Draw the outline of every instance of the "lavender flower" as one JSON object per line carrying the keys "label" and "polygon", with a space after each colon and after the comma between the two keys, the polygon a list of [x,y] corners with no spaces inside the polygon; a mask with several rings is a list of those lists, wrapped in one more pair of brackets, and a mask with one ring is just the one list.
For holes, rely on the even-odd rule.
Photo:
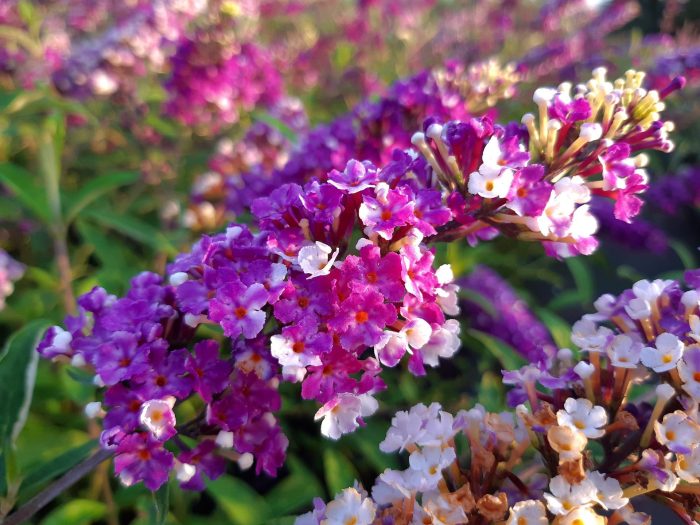
{"label": "lavender flower", "polygon": [[[547,328],[536,318],[527,305],[497,273],[485,266],[477,266],[469,275],[459,281],[466,293],[466,299],[461,302],[461,307],[466,314],[472,327],[503,341],[514,349],[530,363],[547,363],[554,357],[557,349]],[[474,301],[470,300],[468,291],[477,295],[478,300]],[[489,302],[489,308],[482,307],[482,301]]]}

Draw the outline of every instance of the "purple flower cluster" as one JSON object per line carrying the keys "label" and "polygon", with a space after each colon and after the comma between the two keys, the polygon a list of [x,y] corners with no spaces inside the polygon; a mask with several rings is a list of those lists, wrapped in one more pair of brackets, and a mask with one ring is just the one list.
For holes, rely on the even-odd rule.
{"label": "purple flower cluster", "polygon": [[[279,125],[284,126],[293,133],[304,133],[308,128],[308,120],[302,105],[298,99],[286,97],[281,99],[276,105],[268,110],[268,116],[279,123],[276,128],[272,123],[257,121],[250,125],[243,138],[237,141],[228,138],[222,139],[218,142],[215,153],[209,160],[209,171],[198,176],[192,187],[191,203],[185,217],[185,223],[189,228],[196,229],[212,230],[234,218],[231,209],[238,209],[237,200],[238,193],[265,193],[255,188],[261,185],[268,188],[267,173],[280,169],[287,163],[293,148],[293,141],[279,129]],[[235,174],[245,174],[245,179],[235,176]]]}
{"label": "purple flower cluster", "polygon": [[172,61],[172,74],[165,84],[169,97],[165,105],[165,112],[188,126],[204,126],[210,133],[238,121],[241,110],[249,111],[259,105],[270,106],[279,100],[282,91],[281,80],[277,67],[267,51],[251,42],[241,44],[216,40],[206,29],[181,40]]}
{"label": "purple flower cluster", "polygon": [[578,85],[573,96],[570,83],[563,83],[557,88],[538,88],[532,100],[538,105],[539,117],[528,113],[522,118],[523,127],[513,122],[502,128],[487,117],[439,124],[435,119],[428,119],[424,125],[425,133],[415,133],[412,142],[429,162],[442,186],[451,193],[447,201],[459,226],[440,233],[443,238],[467,237],[470,241],[491,238],[499,232],[514,237],[542,242],[548,254],[559,257],[593,253],[597,246],[595,235],[598,225],[588,206],[593,195],[611,199],[615,202],[614,213],[616,219],[629,222],[639,213],[643,201],[637,196],[647,189],[646,156],[632,156],[643,149],[671,150],[674,144],[667,139],[667,130],[673,126],[659,120],[660,98],[683,85],[683,78],[677,79],[661,93],[640,88],[644,73],[630,70],[613,84],[605,79],[605,70],[599,67],[587,85]]}
{"label": "purple flower cluster", "polygon": [[6,298],[14,292],[14,282],[18,280],[23,276],[25,269],[24,265],[16,261],[8,254],[0,248],[0,310],[4,309]]}
{"label": "purple flower cluster", "polygon": [[[150,272],[137,276],[125,298],[117,299],[98,287],[79,299],[80,315],[66,318],[66,329],[50,328],[38,350],[49,359],[69,359],[75,365],[93,368],[97,385],[104,386],[106,413],[102,445],[116,453],[115,469],[125,484],[142,481],[152,490],[163,484],[172,469],[185,488],[201,488],[201,471],[211,478],[221,473],[220,448],[233,448],[236,458],[254,457],[258,470],[273,474],[282,463],[287,442],[274,416],[281,403],[276,388],[280,380],[302,383],[302,398],[318,401],[322,432],[333,439],[356,429],[378,406],[373,396],[385,387],[380,375],[383,366],[393,367],[405,358],[410,371],[417,375],[458,351],[459,323],[444,316],[458,313],[456,288],[449,266],[434,267],[434,254],[422,241],[451,219],[439,190],[432,188],[429,165],[420,157],[401,152],[381,171],[369,162],[350,161],[344,171],[331,170],[326,182],[312,181],[303,187],[286,183],[268,197],[255,200],[251,206],[260,230],[255,234],[244,225],[231,225],[225,233],[203,237],[189,252],[178,256],[168,269],[169,284]],[[219,325],[230,344],[231,356],[221,357],[218,343],[209,339],[192,344],[198,325]],[[197,409],[196,418],[179,424],[181,403]],[[200,439],[193,450],[179,436]],[[172,441],[180,451],[177,455],[164,445]],[[359,230],[361,239],[350,245]]]}
{"label": "purple flower cluster", "polygon": [[661,56],[649,71],[649,82],[652,87],[657,88],[661,88],[666,85],[675,77],[681,75],[685,77],[689,83],[696,84],[700,79],[700,46],[687,49],[677,50]]}
{"label": "purple flower cluster", "polygon": [[102,34],[73,45],[70,54],[62,59],[61,64],[53,73],[53,83],[59,91],[70,96],[83,97],[94,95],[109,95],[121,90],[132,90],[135,77],[141,76],[152,70],[159,71],[164,68],[167,57],[186,28],[187,24],[204,9],[206,3],[201,0],[158,0],[139,3]]}
{"label": "purple flower cluster", "polygon": [[700,206],[700,167],[695,166],[686,168],[678,173],[661,178],[649,189],[649,202],[656,208],[670,215],[676,215],[681,208],[686,207],[696,207]]}
{"label": "purple flower cluster", "polygon": [[465,298],[460,304],[462,310],[466,315],[472,328],[490,335],[506,343],[531,363],[546,363],[555,356],[557,349],[548,329],[537,318],[532,312],[526,302],[521,299],[505,280],[487,266],[477,266],[469,275],[458,282]]}
{"label": "purple flower cluster", "polygon": [[[285,162],[271,169],[263,162],[241,171],[237,166],[220,166],[218,181],[223,180],[223,196],[217,197],[218,193],[202,199],[201,185],[197,184],[194,189],[191,208],[194,215],[212,216],[211,205],[216,208],[215,216],[222,217],[229,213],[238,214],[246,210],[255,198],[268,194],[282,183],[303,183],[314,178],[323,177],[332,169],[342,169],[351,158],[361,158],[381,165],[390,160],[394,149],[411,147],[411,135],[429,115],[444,120],[467,118],[473,105],[493,105],[499,98],[512,96],[515,79],[507,68],[501,69],[494,64],[478,64],[467,69],[456,63],[449,63],[445,68],[431,72],[427,71],[396,83],[377,101],[368,100],[359,105],[350,113],[342,116],[328,124],[319,125],[301,137],[299,144],[290,152],[284,152]],[[225,202],[226,211],[220,209],[212,201]],[[483,85],[492,86],[487,89],[477,87]],[[201,227],[201,222],[189,221]],[[289,124],[289,119],[280,119]]]}
{"label": "purple flower cluster", "polygon": [[[638,217],[631,223],[624,222],[616,219],[614,215],[614,207],[610,202],[602,199],[593,199],[590,210],[599,222],[601,239],[612,241],[619,246],[635,250],[646,251],[657,254],[664,253],[669,247],[668,237],[664,231],[652,223],[642,218]],[[647,196],[652,206],[656,207],[657,203],[651,193],[662,181],[657,181],[650,189]]]}
{"label": "purple flower cluster", "polygon": [[[105,387],[106,414],[102,445],[116,453],[116,471],[126,485],[141,481],[153,489],[164,483],[171,469],[185,487],[201,488],[202,472],[211,478],[221,473],[220,449],[233,448],[227,455],[257,464],[257,470],[273,474],[282,463],[287,442],[274,415],[280,405],[278,382],[301,383],[301,397],[318,402],[322,433],[334,439],[357,428],[378,407],[374,396],[385,387],[380,372],[403,361],[415,376],[454,354],[459,346],[459,323],[445,316],[458,314],[457,287],[449,265],[436,266],[431,242],[464,238],[474,242],[503,232],[518,238],[541,241],[554,254],[591,253],[597,224],[586,204],[594,192],[616,199],[616,216],[629,220],[636,212],[636,196],[647,182],[631,153],[646,148],[669,149],[670,144],[656,112],[658,95],[642,91],[636,71],[611,85],[600,70],[573,98],[566,87],[536,90],[535,98],[540,110],[539,128],[530,114],[523,125],[496,126],[488,116],[439,124],[433,117],[410,139],[419,151],[396,149],[380,168],[370,161],[349,160],[342,168],[319,173],[304,185],[277,180],[278,188],[250,203],[256,229],[232,223],[224,233],[203,237],[168,267],[167,282],[152,273],[136,276],[127,295],[119,300],[98,287],[80,298],[80,314],[49,330],[38,349],[45,358],[67,360],[94,370],[96,384]],[[227,351],[221,356],[217,341],[194,339],[200,325],[222,330]],[[198,439],[194,449],[180,436]],[[426,97],[422,91],[409,91],[405,96]],[[181,424],[183,412],[197,416]],[[340,143],[325,143],[331,153]]]}

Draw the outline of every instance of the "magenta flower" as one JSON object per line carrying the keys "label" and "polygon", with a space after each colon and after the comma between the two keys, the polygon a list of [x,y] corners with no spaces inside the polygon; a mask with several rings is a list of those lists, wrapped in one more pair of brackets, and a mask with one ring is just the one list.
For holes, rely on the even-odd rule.
{"label": "magenta flower", "polygon": [[343,172],[336,170],[332,170],[328,176],[328,182],[337,188],[345,191],[350,194],[360,192],[375,185],[378,179],[378,170],[373,164],[367,161],[362,162],[352,159],[347,164]]}
{"label": "magenta flower", "polygon": [[219,345],[216,341],[210,340],[205,340],[196,344],[194,348],[194,355],[188,355],[185,366],[187,371],[193,379],[194,384],[193,388],[207,403],[211,402],[213,395],[218,393],[224,390],[228,384],[232,368],[230,361],[219,358]]}
{"label": "magenta flower", "polygon": [[114,460],[115,472],[126,487],[142,481],[150,491],[156,491],[167,481],[173,465],[173,455],[168,451],[164,449],[162,444],[152,439],[148,433],[138,433],[128,435],[119,442]]}
{"label": "magenta flower", "polygon": [[328,323],[329,327],[340,334],[340,341],[345,349],[354,350],[361,346],[373,346],[380,341],[385,327],[396,321],[397,317],[396,309],[393,305],[384,303],[384,297],[378,292],[368,289],[364,294],[353,293],[339,305],[337,314]]}
{"label": "magenta flower", "polygon": [[268,302],[269,295],[262,284],[257,283],[247,287],[238,281],[226,285],[217,292],[216,298],[211,301],[209,315],[210,319],[220,324],[224,330],[226,336],[235,338],[242,334],[247,339],[255,337],[262,329],[265,323],[266,314],[260,309]]}
{"label": "magenta flower", "polygon": [[413,217],[413,195],[408,188],[392,190],[386,183],[380,182],[375,189],[375,197],[364,195],[362,204],[359,209],[359,218],[366,227],[364,232],[369,235],[376,234],[387,240],[391,240],[395,229],[408,224]]}
{"label": "magenta flower", "polygon": [[362,294],[366,290],[376,289],[390,302],[400,302],[405,294],[405,290],[401,275],[401,259],[398,253],[390,252],[382,257],[379,247],[372,245],[366,245],[360,251],[360,257],[350,255],[345,258],[340,269],[341,274],[340,279],[348,282],[349,289]]}
{"label": "magenta flower", "polygon": [[416,192],[414,202],[414,207],[413,211],[414,217],[412,221],[413,226],[427,236],[434,235],[437,233],[436,228],[445,224],[452,218],[452,212],[442,203],[442,196],[440,192],[435,190],[421,190]]}

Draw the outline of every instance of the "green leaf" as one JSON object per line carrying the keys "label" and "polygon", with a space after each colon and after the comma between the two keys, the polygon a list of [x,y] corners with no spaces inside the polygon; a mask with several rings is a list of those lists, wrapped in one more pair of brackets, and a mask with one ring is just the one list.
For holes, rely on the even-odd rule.
{"label": "green leaf", "polygon": [[63,474],[71,468],[86,458],[94,450],[97,445],[97,440],[93,439],[77,447],[73,448],[32,470],[24,479],[21,487],[20,500],[28,496],[46,482]]}
{"label": "green leaf", "polygon": [[66,223],[71,223],[84,208],[102,196],[122,186],[131,184],[139,179],[139,173],[132,171],[110,173],[90,180],[78,191],[72,195],[64,195],[65,199],[72,202],[67,209],[65,216]]}
{"label": "green leaf", "polygon": [[309,506],[313,498],[322,494],[323,488],[314,474],[297,458],[289,455],[287,462],[291,474],[279,482],[266,494],[265,498],[269,512],[268,517],[280,517],[303,509]]}
{"label": "green leaf", "polygon": [[560,348],[572,348],[571,335],[571,326],[563,319],[549,310],[543,308],[539,308],[535,310],[536,315],[541,319],[549,330],[556,345]]}
{"label": "green leaf", "polygon": [[502,341],[486,333],[473,329],[467,329],[466,334],[481,342],[492,355],[498,359],[504,369],[511,370],[518,369],[526,364],[526,360],[516,352],[513,348]]}
{"label": "green leaf", "polygon": [[73,500],[61,506],[49,514],[46,518],[41,521],[41,525],[88,525],[102,519],[106,515],[107,509],[105,504],[98,501],[83,499],[73,499]]}
{"label": "green leaf", "polygon": [[498,412],[504,410],[504,393],[503,384],[500,377],[498,377],[492,372],[488,371],[483,374],[478,391],[478,400],[485,408],[488,412]]}
{"label": "green leaf", "polygon": [[330,448],[326,448],[323,454],[323,458],[326,484],[331,495],[337,494],[346,488],[351,487],[358,476],[353,464],[338,450]]}
{"label": "green leaf", "polygon": [[581,299],[586,304],[590,303],[593,298],[593,278],[590,269],[587,264],[583,262],[583,258],[567,258],[565,261],[572,275]]}
{"label": "green leaf", "polygon": [[207,490],[230,520],[233,525],[256,525],[264,523],[266,518],[270,516],[270,510],[264,498],[242,481],[230,476],[224,476],[208,483]]}
{"label": "green leaf", "polygon": [[674,250],[683,265],[684,269],[691,269],[697,267],[696,258],[694,252],[688,249],[686,245],[674,239],[669,241],[670,247]]}
{"label": "green leaf", "polygon": [[22,205],[35,215],[39,219],[45,223],[49,224],[49,215],[47,197],[44,189],[35,183],[33,175],[25,169],[17,165],[10,163],[0,163],[0,181],[12,192]]}
{"label": "green leaf", "polygon": [[149,224],[139,219],[126,215],[122,215],[103,209],[90,209],[85,211],[84,216],[88,217],[99,224],[115,230],[130,238],[147,246],[151,246],[164,251],[171,256],[177,255],[178,251],[167,239],[160,231]]}
{"label": "green leaf", "polygon": [[150,521],[151,525],[162,525],[165,523],[169,510],[169,498],[170,492],[168,483],[165,483],[159,490],[153,493],[153,506]]}
{"label": "green leaf", "polygon": [[30,407],[36,374],[38,359],[36,347],[49,323],[44,320],[36,320],[27,324],[21,329],[10,336],[0,354],[0,382],[3,392],[0,398],[0,441],[6,445],[14,442],[24,425]]}
{"label": "green leaf", "polygon": [[260,111],[255,111],[252,115],[253,119],[263,122],[276,130],[292,143],[296,143],[298,141],[296,132],[285,123],[279,119],[266,112]]}

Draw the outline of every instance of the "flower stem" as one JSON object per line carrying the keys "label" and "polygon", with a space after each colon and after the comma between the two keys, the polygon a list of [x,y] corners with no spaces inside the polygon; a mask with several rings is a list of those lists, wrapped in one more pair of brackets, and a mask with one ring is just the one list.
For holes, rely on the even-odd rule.
{"label": "flower stem", "polygon": [[30,519],[45,506],[93,470],[104,461],[108,459],[113,455],[112,451],[100,449],[91,456],[71,469],[59,479],[51,484],[28,501],[15,512],[3,520],[0,520],[0,525],[19,525],[26,522]]}

